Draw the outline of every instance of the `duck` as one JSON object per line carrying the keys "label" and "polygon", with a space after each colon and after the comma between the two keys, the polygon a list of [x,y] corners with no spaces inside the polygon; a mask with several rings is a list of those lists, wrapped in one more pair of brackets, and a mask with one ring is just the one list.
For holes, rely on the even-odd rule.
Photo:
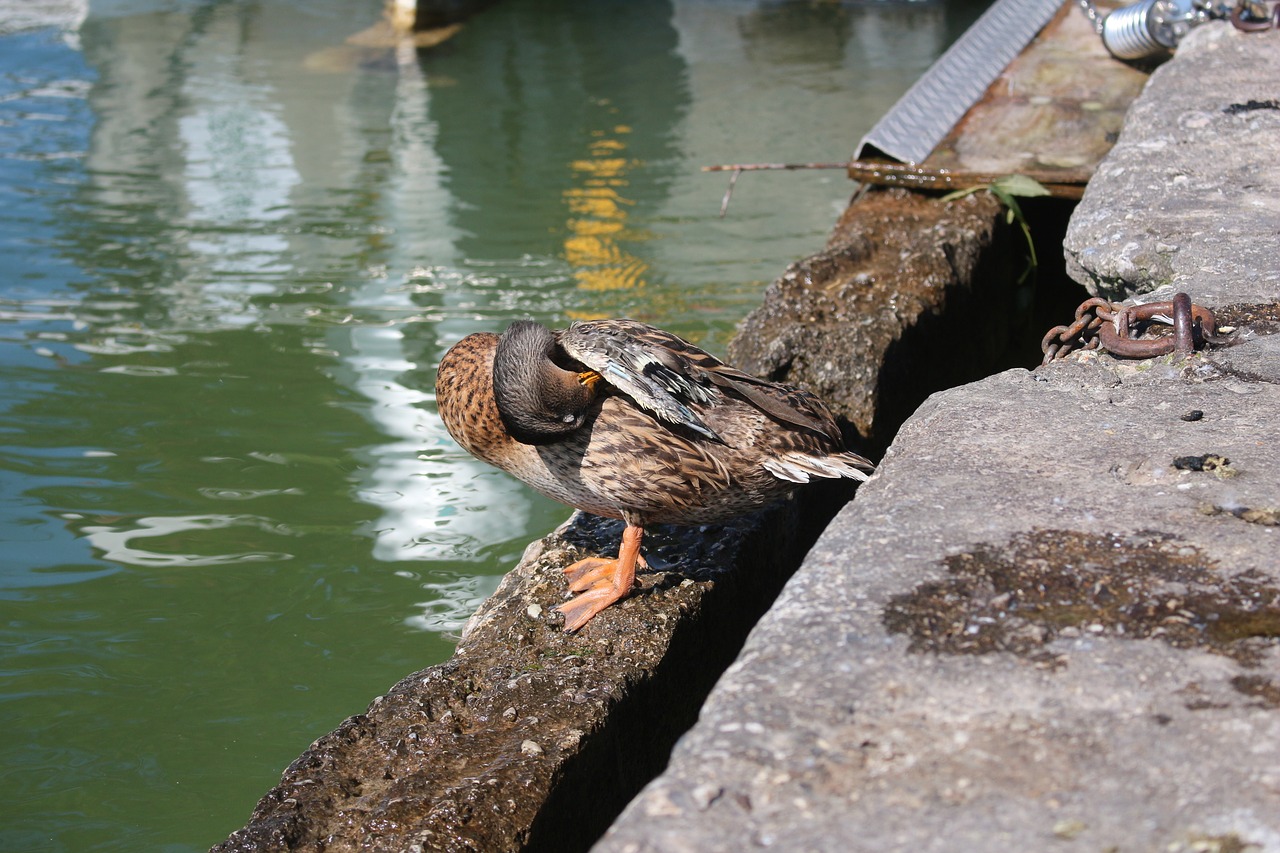
{"label": "duck", "polygon": [[621,318],[574,322],[556,331],[529,319],[512,322],[501,335],[476,331],[451,346],[439,364],[435,389],[438,413],[452,438],[471,455],[510,474],[543,495],[582,511],[625,522],[617,557],[587,557],[564,569],[571,598],[559,607],[566,632],[576,632],[607,607],[630,594],[638,567],[647,568],[640,551],[645,528],[657,524],[699,525],[724,521],[769,506],[810,480],[841,478],[865,481],[875,469],[870,461],[846,448],[832,412],[819,397],[801,388],[761,379],[730,366],[674,334],[636,320]]}

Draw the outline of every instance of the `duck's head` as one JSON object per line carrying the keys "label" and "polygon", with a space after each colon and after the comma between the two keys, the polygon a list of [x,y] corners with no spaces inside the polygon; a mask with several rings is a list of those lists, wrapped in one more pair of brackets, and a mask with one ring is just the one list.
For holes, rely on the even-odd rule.
{"label": "duck's head", "polygon": [[494,397],[504,426],[514,439],[529,444],[545,443],[559,439],[583,426],[593,395],[592,390],[580,380],[578,373],[561,368],[552,360],[558,346],[551,331],[532,321],[523,320],[512,323],[499,339],[494,357],[493,372]]}

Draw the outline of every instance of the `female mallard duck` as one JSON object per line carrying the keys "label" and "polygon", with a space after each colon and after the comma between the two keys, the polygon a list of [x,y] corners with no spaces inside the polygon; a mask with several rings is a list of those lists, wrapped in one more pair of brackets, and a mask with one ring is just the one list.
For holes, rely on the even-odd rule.
{"label": "female mallard duck", "polygon": [[555,333],[532,321],[516,321],[501,336],[475,332],[454,345],[441,361],[436,386],[438,410],[451,436],[472,455],[506,471],[548,497],[593,514],[622,519],[626,525],[617,559],[586,558],[565,569],[571,591],[579,595],[558,608],[565,616],[565,631],[576,631],[607,606],[628,594],[633,584],[644,526],[659,523],[696,524],[721,521],[768,505],[812,477],[866,479],[873,465],[845,448],[831,412],[818,397],[797,388],[758,379],[726,365],[674,335],[636,321],[617,319],[575,323]]}

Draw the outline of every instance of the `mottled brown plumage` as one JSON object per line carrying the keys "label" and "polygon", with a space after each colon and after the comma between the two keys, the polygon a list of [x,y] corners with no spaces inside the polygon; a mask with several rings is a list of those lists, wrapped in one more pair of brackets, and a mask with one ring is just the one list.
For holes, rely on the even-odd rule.
{"label": "mottled brown plumage", "polygon": [[768,505],[813,477],[866,479],[873,465],[845,448],[831,413],[817,397],[800,389],[758,379],[726,365],[674,335],[636,321],[618,319],[576,323],[556,333],[528,320],[515,323],[501,336],[477,332],[458,342],[441,361],[436,386],[438,410],[451,435],[471,454],[510,473],[548,497],[591,513],[627,522],[618,559],[586,559],[565,570],[576,597],[559,608],[566,616],[566,630],[577,630],[601,610],[631,591],[643,528],[656,523],[694,524],[721,521]]}

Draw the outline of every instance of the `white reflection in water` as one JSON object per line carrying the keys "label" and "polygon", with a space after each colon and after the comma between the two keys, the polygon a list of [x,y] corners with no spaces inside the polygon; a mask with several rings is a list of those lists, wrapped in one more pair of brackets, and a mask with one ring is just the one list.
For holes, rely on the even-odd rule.
{"label": "white reflection in water", "polygon": [[177,368],[163,366],[143,365],[115,365],[99,369],[99,373],[110,374],[118,374],[136,377],[165,377],[178,375]]}
{"label": "white reflection in water", "polygon": [[[104,210],[130,211],[144,204],[166,206],[177,239],[165,248],[176,262],[158,287],[168,295],[167,320],[175,328],[241,327],[262,321],[253,297],[279,292],[280,282],[291,271],[288,236],[277,224],[292,213],[291,195],[303,181],[294,158],[290,129],[281,117],[284,98],[275,79],[263,83],[263,66],[252,52],[242,10],[237,4],[213,5],[199,26],[182,14],[128,14],[111,24],[116,53],[92,52],[87,59],[105,69],[103,84],[95,98],[98,119],[87,162],[97,201]],[[142,188],[136,177],[157,172],[161,180]],[[111,318],[80,315],[95,326]],[[181,87],[176,97],[167,93],[175,82]]]}
{"label": "white reflection in water", "polygon": [[256,551],[218,554],[151,551],[135,545],[136,540],[161,538],[182,534],[246,526],[278,535],[294,535],[287,527],[269,519],[250,515],[188,515],[168,517],[142,517],[122,525],[85,525],[79,530],[101,554],[103,559],[127,565],[141,567],[195,567],[239,564],[249,562],[280,561],[292,559],[293,555],[282,552]]}
{"label": "white reflection in water", "polygon": [[[392,125],[398,180],[388,190],[388,216],[398,235],[390,265],[368,271],[366,282],[351,294],[350,306],[390,318],[386,324],[337,328],[328,339],[341,360],[340,379],[372,401],[366,414],[391,441],[361,450],[366,459],[356,496],[379,509],[380,517],[373,524],[373,557],[387,561],[437,561],[479,563],[486,559],[481,549],[519,534],[526,528],[532,502],[520,484],[475,460],[456,447],[430,406],[433,394],[403,385],[403,375],[416,366],[405,345],[406,318],[420,310],[413,299],[424,262],[439,270],[450,270],[458,232],[449,220],[448,191],[440,177],[446,171],[435,149],[436,127],[428,115],[429,92],[413,52],[401,57]],[[409,621],[422,627],[438,624],[456,628],[497,579],[462,577],[441,583],[423,583],[423,588],[442,597],[440,603],[423,603],[424,614]],[[465,288],[440,292],[447,309],[452,300],[467,299]],[[437,335],[461,337],[465,331],[452,332],[447,321],[436,324]],[[402,281],[390,278],[387,267],[405,270]]]}
{"label": "white reflection in water", "polygon": [[288,271],[288,240],[281,234],[263,230],[231,227],[245,222],[264,223],[281,219],[291,211],[290,193],[301,180],[292,158],[289,130],[270,108],[270,91],[245,79],[239,52],[226,49],[242,40],[241,28],[234,14],[221,15],[185,54],[191,68],[183,93],[191,108],[178,122],[178,134],[186,149],[184,182],[192,220],[203,227],[186,246],[208,267],[198,276],[202,284],[194,293],[176,285],[177,301],[197,300],[186,308],[193,314],[212,314],[221,325],[236,326],[253,324],[260,319],[250,297],[275,292],[274,284],[244,280],[246,276],[280,275]]}
{"label": "white reflection in water", "polygon": [[197,491],[202,495],[211,499],[239,501],[250,500],[263,497],[282,495],[302,495],[306,493],[301,489],[291,487],[282,489],[251,489],[208,487],[200,487]]}
{"label": "white reflection in water", "polygon": [[88,14],[88,0],[61,0],[57,2],[33,2],[27,0],[23,2],[0,3],[0,32],[11,33],[26,29],[49,28],[59,28],[61,37],[73,49],[79,49],[79,39],[78,30]]}
{"label": "white reflection in water", "polygon": [[356,496],[380,510],[374,529],[373,557],[385,561],[432,560],[478,562],[484,559],[479,548],[515,535],[526,524],[531,501],[521,485],[464,454],[453,443],[436,415],[419,405],[432,400],[431,394],[404,386],[399,380],[407,366],[403,359],[403,331],[394,327],[348,329],[343,364],[353,372],[347,380],[372,402],[366,414],[393,441],[361,450],[367,461]]}
{"label": "white reflection in water", "polygon": [[431,599],[416,604],[422,611],[405,619],[404,623],[410,627],[428,631],[453,633],[459,631],[484,600],[492,594],[501,580],[500,576],[462,576],[452,580],[422,583],[422,588],[432,595]]}

